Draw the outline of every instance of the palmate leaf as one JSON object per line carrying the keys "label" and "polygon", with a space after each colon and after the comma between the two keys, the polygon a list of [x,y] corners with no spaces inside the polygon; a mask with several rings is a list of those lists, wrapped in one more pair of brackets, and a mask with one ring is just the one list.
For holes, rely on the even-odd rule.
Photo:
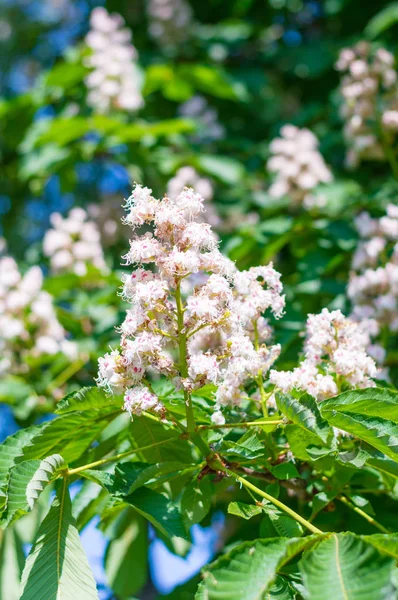
{"label": "palmate leaf", "polygon": [[299,539],[274,538],[243,543],[236,547],[209,566],[204,569],[203,574],[204,580],[201,585],[196,596],[196,600],[250,600],[263,600],[267,591],[275,579],[278,570],[292,558],[306,549],[312,546],[319,537],[313,535]]}
{"label": "palmate leaf", "polygon": [[391,458],[398,462],[398,394],[389,390],[380,388],[369,388],[369,389],[349,391],[321,403],[320,408],[322,416],[332,425],[341,429],[365,441]]}
{"label": "palmate leaf", "polygon": [[324,600],[331,597],[335,600],[391,600],[394,596],[394,591],[391,581],[394,559],[386,555],[381,554],[365,540],[351,533],[333,534],[328,538],[321,541],[303,555],[300,565],[305,591],[305,597],[309,600]]}
{"label": "palmate leaf", "polygon": [[94,579],[88,564],[71,511],[71,502],[65,480],[58,490],[57,495],[47,515],[40,526],[36,540],[27,558],[22,577],[22,591],[20,600],[94,600],[99,600]]}

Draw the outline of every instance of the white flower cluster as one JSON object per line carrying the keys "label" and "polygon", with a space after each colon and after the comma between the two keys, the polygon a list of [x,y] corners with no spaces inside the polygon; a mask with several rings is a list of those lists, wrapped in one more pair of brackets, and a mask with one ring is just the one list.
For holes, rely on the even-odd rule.
{"label": "white flower cluster", "polygon": [[91,52],[84,62],[91,70],[85,81],[89,90],[88,103],[100,112],[107,112],[111,108],[117,108],[130,111],[134,111],[143,106],[143,100],[140,89],[141,83],[141,74],[136,62],[138,57],[137,52],[131,41],[131,33],[128,29],[123,27],[125,20],[117,13],[109,14],[104,7],[96,7],[92,12],[90,18],[91,29],[86,37],[86,43]]}
{"label": "white flower cluster", "polygon": [[345,389],[350,389],[374,387],[376,383],[371,379],[377,376],[377,368],[373,359],[367,354],[366,349],[369,343],[369,337],[363,328],[344,316],[340,310],[330,311],[324,308],[319,315],[308,315],[304,353],[305,357],[299,366],[291,371],[280,371],[272,370],[270,374],[270,381],[284,393],[297,390],[306,392],[319,401],[332,397]]}
{"label": "white flower cluster", "polygon": [[219,123],[217,110],[213,108],[209,107],[207,100],[203,97],[197,94],[181,105],[178,112],[183,117],[191,119],[197,123],[197,131],[192,135],[192,139],[198,142],[209,141],[215,141],[224,138],[225,130],[223,126]]}
{"label": "white flower cluster", "polygon": [[287,124],[280,131],[281,137],[273,139],[269,148],[272,155],[267,162],[267,169],[277,175],[269,190],[269,194],[275,198],[289,196],[295,205],[302,205],[308,209],[317,206],[324,206],[325,200],[322,195],[314,193],[314,189],[321,183],[329,183],[332,179],[332,173],[326,165],[323,158],[318,149],[319,144],[315,135],[308,129],[301,129],[293,125]]}
{"label": "white flower cluster", "polygon": [[50,258],[51,270],[55,273],[68,272],[72,271],[79,275],[85,275],[87,271],[87,266],[92,265],[105,274],[107,270],[100,241],[100,235],[96,224],[89,220],[86,210],[76,206],[69,213],[65,219],[58,213],[53,213],[50,218],[53,228],[46,231],[43,241],[43,250],[45,255]]}
{"label": "white flower cluster", "polygon": [[218,227],[221,223],[220,218],[212,201],[213,199],[213,187],[211,182],[208,178],[202,177],[191,165],[179,168],[174,177],[169,180],[167,187],[167,194],[169,198],[176,199],[179,194],[184,187],[191,187],[204,199],[205,213],[202,218],[213,227]]}
{"label": "white flower cluster", "polygon": [[[346,292],[353,306],[351,318],[361,323],[374,339],[384,332],[398,332],[398,205],[389,204],[387,208],[387,213],[379,219],[374,219],[366,212],[361,213],[356,220],[356,226],[362,240],[358,246],[353,258],[351,278]],[[375,343],[369,346],[368,350],[378,363],[383,364],[385,357],[386,350],[380,345]]]}
{"label": "white flower cluster", "polygon": [[346,159],[348,167],[355,168],[363,160],[385,160],[386,158],[382,143],[379,138],[379,132],[380,126],[387,135],[398,132],[398,101],[397,74],[395,70],[395,60],[393,55],[385,49],[380,48],[374,52],[369,42],[361,41],[352,48],[346,48],[341,51],[336,66],[337,70],[344,73],[340,86],[340,91],[344,101],[340,112],[345,122],[344,133],[349,149]]}
{"label": "white flower cluster", "polygon": [[66,339],[64,330],[57,319],[50,294],[42,290],[43,276],[40,268],[36,266],[31,268],[22,276],[14,259],[5,255],[0,261],[0,375],[7,373],[17,373],[27,369],[26,357],[30,356],[51,355],[61,352],[73,360],[77,354],[77,347],[74,343]]}
{"label": "white flower cluster", "polygon": [[192,11],[189,3],[184,0],[149,0],[146,4],[148,14],[150,22],[149,27],[149,31],[151,35],[161,46],[168,47],[176,47],[188,38],[190,26],[192,22]]}
{"label": "white flower cluster", "polygon": [[[126,263],[139,267],[124,278],[123,297],[132,304],[121,327],[121,347],[99,360],[98,384],[111,392],[124,393],[126,410],[133,414],[139,414],[144,410],[154,410],[163,413],[162,405],[147,386],[145,376],[148,369],[175,378],[176,385],[187,394],[206,383],[217,384],[216,406],[241,403],[242,387],[248,379],[268,370],[279,353],[279,346],[268,348],[260,342],[268,335],[268,328],[261,315],[269,308],[276,318],[282,316],[284,305],[280,275],[270,265],[239,272],[233,263],[219,252],[209,224],[198,220],[203,210],[203,198],[192,189],[185,188],[175,199],[165,197],[161,200],[154,199],[150,189],[137,185],[127,203],[128,213],[125,221],[134,231],[142,225],[153,225],[153,233],[136,234],[130,242],[130,250],[125,256]],[[189,276],[195,276],[197,281],[186,298],[182,293],[182,282]],[[219,423],[223,418],[217,407],[214,417]],[[143,267],[148,264],[157,267],[155,272]],[[209,343],[204,346],[205,335],[209,335]],[[251,339],[255,330],[255,344]]]}

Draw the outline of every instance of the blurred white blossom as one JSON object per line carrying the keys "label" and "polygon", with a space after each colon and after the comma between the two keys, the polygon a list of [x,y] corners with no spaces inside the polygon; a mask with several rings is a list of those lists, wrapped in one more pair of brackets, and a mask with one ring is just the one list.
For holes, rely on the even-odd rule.
{"label": "blurred white blossom", "polygon": [[309,129],[302,129],[290,124],[281,128],[280,137],[273,139],[269,147],[271,155],[267,162],[267,168],[270,172],[275,173],[275,178],[269,189],[269,193],[272,197],[279,198],[288,196],[295,205],[302,205],[308,209],[325,205],[325,199],[321,194],[316,192],[315,188],[320,184],[330,182],[333,178],[331,173],[318,149],[319,144],[315,135]]}
{"label": "blurred white blossom", "polygon": [[180,44],[188,39],[192,22],[192,10],[189,3],[185,0],[147,0],[146,7],[149,19],[149,31],[151,36],[157,41],[159,45],[166,48],[171,47],[176,47]]}
{"label": "blurred white blossom", "polygon": [[138,54],[131,41],[132,36],[130,30],[124,27],[124,21],[120,14],[115,13],[109,14],[105,8],[97,7],[91,12],[90,23],[91,28],[86,37],[86,43],[90,50],[90,54],[86,59],[85,63],[91,70],[85,81],[89,90],[88,97],[88,103],[100,112],[106,112],[113,108],[117,108],[129,111],[135,111],[143,106],[143,99],[141,93],[142,77],[137,62]]}
{"label": "blurred white blossom", "polygon": [[32,267],[22,276],[19,270],[18,266],[14,259],[8,256],[3,256],[0,261],[0,374],[24,372],[29,368],[26,359],[30,356],[34,357],[64,353],[70,360],[77,357],[77,347],[75,343],[67,339],[65,331],[58,321],[50,294],[42,290],[43,278],[41,269],[37,266]]}
{"label": "blurred white blossom", "polygon": [[100,240],[100,234],[97,225],[88,219],[87,211],[79,207],[74,207],[65,218],[58,213],[53,213],[50,218],[52,226],[45,234],[43,241],[43,250],[45,255],[49,257],[51,270],[55,273],[73,272],[79,275],[85,275],[90,264],[103,273],[107,271]]}
{"label": "blurred white blossom", "polygon": [[344,133],[349,150],[346,158],[347,166],[354,168],[363,160],[386,160],[385,148],[390,142],[390,136],[398,132],[398,90],[394,56],[384,48],[380,48],[374,51],[368,42],[361,41],[352,48],[342,49],[335,68],[343,74],[340,86],[340,92],[343,98],[341,114],[345,121]]}
{"label": "blurred white blossom", "polygon": [[369,345],[369,351],[379,364],[383,364],[386,352],[382,342],[390,333],[398,331],[398,205],[389,204],[385,215],[378,219],[373,218],[366,212],[361,213],[356,220],[356,226],[361,239],[353,257],[350,281],[346,292],[352,304],[352,311],[351,318],[359,322],[375,342]]}

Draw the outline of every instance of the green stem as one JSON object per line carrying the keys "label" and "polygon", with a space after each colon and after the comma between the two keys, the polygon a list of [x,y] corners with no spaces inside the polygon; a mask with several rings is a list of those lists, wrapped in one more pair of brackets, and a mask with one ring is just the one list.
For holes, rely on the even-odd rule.
{"label": "green stem", "polygon": [[[257,376],[255,380],[259,388],[261,400],[262,411],[265,418],[268,416],[268,411],[267,407],[266,402],[270,394],[266,394],[264,387],[263,377],[262,370],[260,369]],[[258,352],[260,344],[259,343],[259,335],[257,321],[253,321],[254,333],[255,340],[254,341],[255,350]]]}
{"label": "green stem", "polygon": [[275,420],[271,419],[269,420],[265,420],[249,422],[227,423],[220,425],[209,425],[211,426],[203,425],[199,426],[197,430],[207,430],[229,428],[247,428],[259,426],[270,425],[278,425],[283,423],[283,420]]}
{"label": "green stem", "polygon": [[230,471],[227,472],[232,476],[240,483],[246,488],[251,490],[270,502],[280,509],[286,513],[310,531],[315,534],[322,534],[323,532],[308,521],[302,517],[283,503],[277,499],[258,488],[250,482],[243,478]]}
{"label": "green stem", "polygon": [[124,458],[132,454],[138,453],[152,448],[161,445],[168,443],[174,439],[175,439],[179,436],[171,436],[170,438],[143,447],[131,449],[127,451],[105,458],[96,461],[73,469],[68,469],[67,474],[70,476],[82,472],[82,471],[100,466],[109,462],[116,461],[120,459]]}
{"label": "green stem", "polygon": [[380,523],[373,518],[351,502],[344,496],[338,496],[337,499],[362,517],[375,527],[382,532],[386,534],[392,533]]}
{"label": "green stem", "polygon": [[[187,348],[187,334],[184,327],[184,309],[181,296],[181,283],[178,279],[175,294],[177,313],[178,336],[179,350],[180,372],[182,378],[188,378]],[[187,430],[189,432],[194,432],[195,428],[195,421],[191,396],[189,392],[184,389],[184,399],[186,408]]]}

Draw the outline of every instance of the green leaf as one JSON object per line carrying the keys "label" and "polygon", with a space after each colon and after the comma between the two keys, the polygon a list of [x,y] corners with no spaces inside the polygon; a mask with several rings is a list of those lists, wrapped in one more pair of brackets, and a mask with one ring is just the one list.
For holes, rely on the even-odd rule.
{"label": "green leaf", "polygon": [[10,474],[10,469],[17,464],[27,460],[44,458],[48,455],[62,453],[64,460],[69,463],[79,458],[104,427],[109,419],[108,415],[104,415],[99,411],[88,411],[84,413],[78,412],[60,416],[39,426],[34,426],[20,430],[15,434],[8,437],[0,447],[0,479],[2,483],[1,492],[7,493]]}
{"label": "green leaf", "polygon": [[255,505],[251,505],[241,502],[231,502],[228,506],[228,513],[235,515],[244,519],[248,520],[257,515],[262,513],[262,507]]}
{"label": "green leaf", "polygon": [[337,600],[390,600],[395,596],[391,582],[392,570],[394,566],[394,560],[387,556],[381,556],[376,549],[354,534],[345,533],[343,534],[333,534],[305,553],[300,563],[304,587],[306,591],[305,597],[311,600],[323,600],[328,597]]}
{"label": "green leaf", "polygon": [[57,477],[57,475],[67,468],[67,465],[62,456],[55,454],[46,458],[41,461],[38,468],[29,482],[26,489],[26,496],[30,510],[32,509],[36,501],[46,485]]}
{"label": "green leaf", "polygon": [[316,444],[321,444],[318,436],[309,432],[296,424],[290,424],[284,427],[284,431],[288,440],[290,449],[296,458],[303,460],[309,461],[314,460],[308,452],[308,446],[316,447]]}
{"label": "green leaf", "polygon": [[144,586],[147,579],[148,534],[145,520],[134,513],[133,509],[129,508],[118,515],[114,530],[114,535],[107,547],[105,555],[105,572],[109,586],[118,597],[125,598],[133,596]]}
{"label": "green leaf", "polygon": [[299,538],[303,533],[303,529],[301,525],[296,521],[287,515],[281,514],[270,513],[269,517],[275,529],[280,537],[291,538]]}
{"label": "green leaf", "polygon": [[66,62],[57,64],[43,77],[43,84],[48,87],[53,87],[60,88],[63,90],[71,88],[83,81],[85,74],[87,73],[87,69],[80,63],[70,63]]}
{"label": "green leaf", "polygon": [[97,515],[102,513],[102,510],[109,501],[109,497],[108,493],[96,484],[91,481],[83,481],[81,487],[72,502],[72,513],[79,531],[93,519]]}
{"label": "green leaf", "polygon": [[10,478],[7,492],[8,498],[7,504],[6,521],[7,525],[19,518],[33,509],[35,503],[47,484],[54,480],[59,473],[67,467],[66,463],[60,455],[54,454],[41,461],[39,460],[30,460],[21,462],[11,470]]}
{"label": "green leaf", "polygon": [[392,557],[398,560],[398,538],[397,534],[386,535],[384,534],[374,534],[372,535],[365,535],[361,536],[361,539],[370,544],[375,548],[381,553]]}
{"label": "green leaf", "polygon": [[326,443],[331,430],[327,423],[322,418],[317,404],[314,398],[308,395],[301,396],[299,400],[286,395],[278,395],[277,400],[277,405],[280,411],[291,421],[307,431],[319,437],[322,442]]}
{"label": "green leaf", "polygon": [[275,581],[268,591],[266,596],[266,600],[295,600],[297,597],[293,590],[287,581],[281,576],[277,576]]}
{"label": "green leaf", "polygon": [[212,485],[208,477],[205,477],[199,480],[196,478],[191,481],[185,488],[181,500],[181,509],[186,527],[189,529],[193,524],[200,523],[210,510],[211,505]]}
{"label": "green leaf", "polygon": [[393,26],[398,22],[398,2],[394,2],[385,7],[374,16],[372,18],[369,22],[365,28],[364,32],[365,36],[371,39],[375,39],[377,37],[386,30]]}
{"label": "green leaf", "polygon": [[331,424],[365,441],[396,461],[398,461],[398,394],[389,390],[380,388],[371,388],[345,392],[336,397],[322,402],[320,406],[322,416]]}
{"label": "green leaf", "polygon": [[[129,432],[132,446],[137,448],[147,446],[164,440],[168,440],[175,434],[170,429],[152,420],[142,416],[130,423],[129,428]],[[144,451],[140,454],[142,458],[150,463],[159,463],[171,461],[187,463],[193,463],[192,447],[186,440],[177,439],[165,445],[160,445]]]}
{"label": "green leaf", "polygon": [[170,462],[159,463],[155,465],[148,465],[148,463],[134,462],[128,462],[120,463],[115,467],[115,471],[111,493],[120,496],[126,496],[144,485],[151,485],[157,487],[179,475],[183,471],[188,467],[182,463],[172,461]]}
{"label": "green leaf", "polygon": [[275,579],[278,570],[292,558],[311,546],[319,537],[312,535],[305,538],[293,539],[280,538],[245,542],[237,546],[203,570],[204,580],[196,599],[207,600],[263,600],[264,595]]}
{"label": "green leaf", "polygon": [[221,453],[229,455],[234,455],[248,459],[254,459],[264,454],[265,446],[255,431],[247,431],[236,443],[228,440],[224,441],[221,448]]}
{"label": "green leaf", "polygon": [[141,488],[127,496],[123,497],[124,501],[132,506],[143,516],[148,520],[164,535],[170,537],[180,537],[184,539],[189,539],[181,514],[178,509],[177,505],[163,495],[146,488]]}
{"label": "green leaf", "polygon": [[237,183],[244,177],[244,168],[238,161],[230,157],[210,155],[201,154],[198,158],[198,164],[202,170],[222,181],[224,183],[232,185]]}
{"label": "green leaf", "polygon": [[40,527],[35,541],[27,559],[22,576],[22,589],[21,600],[77,600],[99,600],[94,579],[90,570],[71,512],[71,504],[66,482],[64,481],[46,517]]}
{"label": "green leaf", "polygon": [[278,479],[282,480],[286,480],[296,478],[300,478],[300,475],[295,465],[289,461],[285,463],[281,463],[275,466],[270,469],[273,475]]}
{"label": "green leaf", "polygon": [[81,411],[94,409],[101,410],[107,409],[116,411],[122,407],[123,401],[121,396],[108,395],[97,387],[83,387],[79,391],[70,393],[58,403],[55,412],[58,414],[63,414],[75,411]]}
{"label": "green leaf", "polygon": [[25,559],[22,541],[14,528],[11,527],[2,533],[0,548],[0,600],[18,600],[20,597],[20,582]]}
{"label": "green leaf", "polygon": [[177,118],[175,119],[170,119],[152,123],[148,123],[142,122],[129,125],[122,125],[122,126],[115,137],[116,140],[121,143],[138,141],[147,136],[149,136],[157,138],[166,136],[170,136],[178,134],[189,133],[195,130],[195,126],[194,122],[187,119]]}

